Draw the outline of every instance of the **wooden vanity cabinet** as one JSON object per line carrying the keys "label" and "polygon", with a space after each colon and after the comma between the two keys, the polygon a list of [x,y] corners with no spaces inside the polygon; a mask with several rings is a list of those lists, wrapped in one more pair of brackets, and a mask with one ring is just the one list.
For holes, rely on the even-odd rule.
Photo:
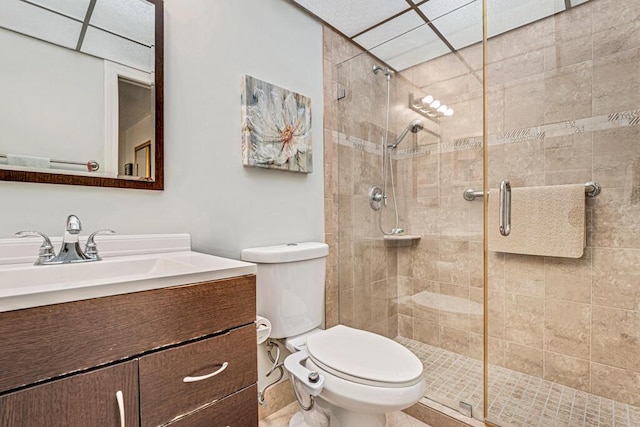
{"label": "wooden vanity cabinet", "polygon": [[[26,426],[51,427],[121,426],[120,411],[116,395],[119,390],[123,392],[126,426],[189,425],[218,426],[257,426],[257,353],[255,326],[255,275],[112,296],[0,313],[0,394],[0,427]],[[197,380],[184,382],[185,376]],[[240,422],[233,420],[241,414]]]}

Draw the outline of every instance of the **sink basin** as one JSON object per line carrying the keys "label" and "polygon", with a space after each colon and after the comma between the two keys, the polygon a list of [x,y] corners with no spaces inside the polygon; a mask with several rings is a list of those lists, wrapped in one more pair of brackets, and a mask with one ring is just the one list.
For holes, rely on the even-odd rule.
{"label": "sink basin", "polygon": [[109,280],[122,277],[151,274],[157,271],[178,271],[181,267],[185,268],[185,264],[166,259],[154,258],[130,259],[132,257],[124,257],[124,259],[109,259],[102,262],[96,262],[43,266],[24,266],[3,269],[2,272],[11,274],[9,281],[0,285],[0,292],[7,290],[16,289],[23,291],[39,287],[67,283],[69,284],[97,280]]}
{"label": "sink basin", "polygon": [[126,256],[115,256],[96,262],[57,265],[35,266],[31,264],[16,264],[0,265],[0,312],[43,305],[107,296],[220,279],[256,273],[255,264],[188,251],[173,252]]}

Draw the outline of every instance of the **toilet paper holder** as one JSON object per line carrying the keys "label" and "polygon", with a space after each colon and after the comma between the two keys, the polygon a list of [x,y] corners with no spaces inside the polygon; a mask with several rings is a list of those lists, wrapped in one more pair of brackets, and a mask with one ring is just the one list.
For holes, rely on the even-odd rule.
{"label": "toilet paper holder", "polygon": [[257,344],[261,344],[266,341],[269,337],[271,333],[272,327],[271,322],[266,318],[258,315],[255,322],[256,328],[257,340]]}

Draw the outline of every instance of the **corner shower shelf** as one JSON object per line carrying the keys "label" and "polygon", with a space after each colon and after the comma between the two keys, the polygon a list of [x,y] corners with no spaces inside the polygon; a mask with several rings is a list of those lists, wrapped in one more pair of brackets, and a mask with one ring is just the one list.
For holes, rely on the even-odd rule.
{"label": "corner shower shelf", "polygon": [[403,234],[405,235],[385,235],[384,238],[385,243],[391,246],[408,246],[421,239],[421,236],[419,235]]}

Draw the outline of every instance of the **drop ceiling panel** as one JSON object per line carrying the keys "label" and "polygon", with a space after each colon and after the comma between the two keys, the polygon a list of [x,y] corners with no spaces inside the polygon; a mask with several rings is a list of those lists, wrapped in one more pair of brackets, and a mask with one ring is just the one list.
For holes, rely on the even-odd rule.
{"label": "drop ceiling panel", "polygon": [[78,20],[83,21],[86,15],[91,0],[27,0],[30,2],[73,18]]}
{"label": "drop ceiling panel", "polygon": [[92,27],[88,27],[81,50],[83,52],[147,72],[153,72],[153,49],[123,38]]}
{"label": "drop ceiling panel", "polygon": [[316,0],[294,0],[299,4],[309,11],[330,24],[344,34],[351,37],[368,28],[410,7],[405,0],[325,0],[320,1]]}
{"label": "drop ceiling panel", "polygon": [[425,24],[424,21],[414,11],[409,11],[384,24],[377,27],[355,38],[354,41],[366,49],[371,49],[388,41]]}
{"label": "drop ceiling panel", "polygon": [[97,0],[90,22],[90,25],[106,30],[143,44],[149,46],[154,45],[154,5],[144,0]]}
{"label": "drop ceiling panel", "polygon": [[[433,0],[420,6],[420,10],[431,20],[433,24],[455,49],[459,49],[481,41],[482,39],[482,2],[478,0],[461,4],[457,0],[451,3],[447,0]],[[445,4],[452,6],[458,6],[447,13]],[[432,19],[430,15],[439,15],[438,19]],[[430,7],[426,7],[432,3],[438,1]]]}
{"label": "drop ceiling panel", "polygon": [[19,0],[2,0],[0,3],[0,27],[8,29],[30,36],[72,49],[76,47],[82,26],[81,23]]}
{"label": "drop ceiling panel", "polygon": [[487,20],[488,36],[491,37],[500,34],[565,10],[564,0],[488,0],[487,9]]}
{"label": "drop ceiling panel", "polygon": [[[432,21],[437,19],[457,9],[464,7],[469,4],[479,0],[431,0],[419,7],[428,19]],[[414,3],[418,3],[415,0]]]}
{"label": "drop ceiling panel", "polygon": [[449,48],[445,45],[437,35],[432,31],[428,25],[424,25],[407,33],[401,35],[371,50],[372,54],[381,59],[398,71],[434,58],[450,52]]}
{"label": "drop ceiling panel", "polygon": [[[479,42],[482,42],[482,0],[430,0],[421,4],[419,0],[293,0],[390,65],[400,70],[449,52],[447,42],[455,51]],[[565,0],[488,0],[488,36],[491,37],[528,24],[565,10]],[[416,5],[443,38],[441,39],[426,27],[415,27],[425,22],[419,14],[408,8],[410,4]],[[590,0],[570,0],[572,7]],[[401,15],[391,19],[394,16],[404,11]]]}

